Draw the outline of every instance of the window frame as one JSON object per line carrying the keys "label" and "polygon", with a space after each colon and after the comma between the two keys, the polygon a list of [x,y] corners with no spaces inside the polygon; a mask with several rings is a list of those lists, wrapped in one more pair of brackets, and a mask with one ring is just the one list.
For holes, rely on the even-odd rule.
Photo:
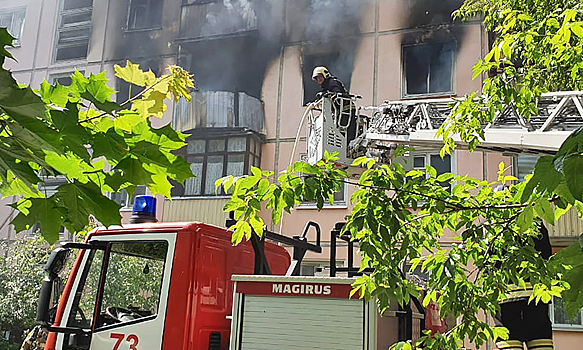
{"label": "window frame", "polygon": [[[10,25],[9,32],[16,39],[12,42],[14,47],[21,47],[22,43],[22,36],[24,31],[24,27],[26,20],[26,12],[27,6],[20,6],[12,8],[4,9],[0,10],[0,16],[6,15],[10,15],[11,17]],[[22,18],[22,22],[19,29],[19,33],[12,33],[11,31],[14,24],[14,18],[16,14],[22,12],[23,17]]]}
{"label": "window frame", "polygon": [[[200,194],[185,194],[186,186],[178,186],[178,189],[173,192],[172,198],[216,198],[225,197],[229,196],[222,191],[217,195],[214,190],[214,184],[212,184],[212,193],[206,193],[206,188],[208,165],[208,161],[209,157],[217,156],[223,157],[222,168],[222,176],[231,175],[227,172],[229,164],[229,156],[243,156],[243,175],[250,173],[251,166],[259,167],[261,163],[262,139],[254,134],[247,133],[227,134],[221,134],[198,136],[192,136],[186,140],[187,144],[184,151],[183,157],[190,165],[195,164],[194,160],[198,158],[202,158],[202,165],[200,179]],[[245,151],[228,151],[229,140],[236,138],[245,138]],[[200,153],[189,153],[188,143],[204,140],[204,152]],[[224,142],[222,150],[209,152],[210,141],[220,140]]]}
{"label": "window frame", "polygon": [[552,327],[553,330],[570,331],[574,331],[583,332],[583,308],[579,309],[580,320],[580,324],[571,324],[555,323],[555,297],[553,297],[549,306],[549,317],[551,321]]}
{"label": "window frame", "polygon": [[[322,209],[344,209],[348,208],[348,199],[347,201],[348,193],[348,183],[343,183],[341,191],[335,193],[342,193],[342,199],[338,200],[335,199],[333,204],[331,204],[326,200]],[[300,202],[296,207],[296,209],[302,209],[300,210],[309,209],[317,209],[317,205],[315,201],[308,202]]]}
{"label": "window frame", "polygon": [[[159,22],[152,26],[144,27],[138,27],[130,26],[130,22],[132,18],[132,3],[135,6],[136,2],[141,0],[129,0],[128,2],[126,22],[125,25],[125,32],[135,32],[157,30],[162,29],[163,25],[163,18],[164,0],[144,0],[148,2],[146,6],[147,10],[147,13],[146,17],[148,17],[150,13],[155,12],[159,12]],[[152,5],[155,1],[160,1],[160,10],[162,11],[157,11]]]}
{"label": "window frame", "polygon": [[[66,317],[67,326],[71,324],[74,320],[75,313],[74,312],[85,292],[85,287],[89,270],[93,267],[95,253],[99,250],[104,251],[98,266],[99,276],[95,290],[96,294],[93,298],[93,303],[89,309],[84,311],[91,311],[92,315],[85,315],[86,318],[91,320],[90,327],[93,333],[96,333],[157,319],[161,315],[165,314],[165,310],[168,306],[163,294],[163,290],[169,291],[169,287],[172,267],[172,261],[175,244],[174,238],[168,236],[168,234],[176,235],[170,231],[156,236],[150,240],[138,239],[134,240],[130,239],[115,239],[107,242],[105,246],[97,247],[93,249],[83,251],[83,269],[79,277],[75,283],[75,292],[73,295],[73,301]],[[166,252],[163,260],[163,266],[160,275],[160,283],[157,302],[156,313],[131,320],[118,322],[110,324],[100,324],[99,327],[97,321],[102,312],[104,290],[108,272],[110,259],[113,253],[112,248],[112,244],[141,244],[153,243],[162,243],[166,244]]]}
{"label": "window frame", "polygon": [[[441,41],[425,43],[411,44],[403,44],[401,47],[401,66],[402,70],[401,79],[401,97],[405,99],[429,97],[452,96],[456,96],[456,84],[455,86],[456,78],[456,55],[457,43],[453,40],[448,41]],[[451,64],[450,87],[449,91],[417,93],[407,93],[407,57],[406,50],[410,48],[424,46],[435,46],[437,45],[443,45],[441,46],[451,45]],[[429,89],[430,81],[428,81],[427,91]],[[428,80],[430,77],[430,73],[428,73]],[[431,61],[429,60],[429,65],[431,65]]]}
{"label": "window frame", "polygon": [[[86,60],[89,54],[91,45],[92,27],[93,1],[91,6],[69,9],[65,10],[65,4],[66,0],[61,0],[59,6],[55,38],[53,58],[53,62],[57,63],[80,60]],[[59,50],[84,45],[86,41],[87,53],[82,57],[78,57],[58,59]],[[91,19],[88,21],[84,21],[65,24],[63,22],[64,17],[70,15],[80,15],[82,14],[89,14]],[[81,30],[88,30],[89,32],[87,36],[80,36],[69,39],[69,41],[64,43],[59,43],[63,33],[80,31]]]}
{"label": "window frame", "polygon": [[[71,76],[76,72],[74,71],[64,71],[66,72],[53,73],[49,74],[47,81],[52,85],[56,85],[56,83],[58,83],[63,86],[71,86],[69,85],[63,85],[61,81],[58,80],[65,78],[66,79],[71,79]],[[83,75],[85,75],[85,71],[83,70],[77,70]]]}

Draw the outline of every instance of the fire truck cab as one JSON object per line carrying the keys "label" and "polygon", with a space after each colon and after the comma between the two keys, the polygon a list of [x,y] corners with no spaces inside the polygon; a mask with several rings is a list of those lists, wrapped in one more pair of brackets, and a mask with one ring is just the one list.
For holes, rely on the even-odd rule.
{"label": "fire truck cab", "polygon": [[[135,350],[140,349],[205,349],[228,350],[231,323],[228,317],[232,311],[233,284],[230,277],[234,274],[254,274],[254,252],[250,242],[233,247],[231,243],[231,232],[222,228],[197,222],[187,223],[145,223],[92,231],[85,243],[73,243],[54,251],[46,266],[49,276],[43,283],[37,318],[48,328],[49,332],[45,349]],[[54,280],[70,248],[80,249],[54,316],[49,316],[49,302]],[[272,273],[284,275],[290,264],[290,256],[283,247],[270,243],[264,243],[264,252]]]}

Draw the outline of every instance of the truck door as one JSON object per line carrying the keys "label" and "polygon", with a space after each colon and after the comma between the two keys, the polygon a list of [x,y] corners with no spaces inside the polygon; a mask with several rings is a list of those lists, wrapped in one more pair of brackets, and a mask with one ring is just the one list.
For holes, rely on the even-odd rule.
{"label": "truck door", "polygon": [[108,242],[105,250],[93,250],[87,254],[82,272],[76,283],[75,291],[63,314],[67,327],[91,329],[91,335],[83,340],[80,336],[60,334],[57,340],[56,349],[126,350],[149,349],[161,349],[170,277],[175,240],[175,234],[158,234],[136,235],[117,235]]}

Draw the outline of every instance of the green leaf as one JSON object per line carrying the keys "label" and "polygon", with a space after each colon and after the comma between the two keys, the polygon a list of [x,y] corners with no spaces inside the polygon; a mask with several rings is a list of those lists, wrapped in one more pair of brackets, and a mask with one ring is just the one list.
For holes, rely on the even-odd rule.
{"label": "green leaf", "polygon": [[562,292],[562,297],[567,313],[573,318],[580,310],[583,306],[583,250],[579,242],[576,242],[568,247],[561,250],[552,257],[551,264],[556,266],[567,265],[572,267],[564,273],[564,281],[568,282],[571,288]]}
{"label": "green leaf", "polygon": [[573,154],[566,157],[563,162],[564,174],[568,188],[575,199],[583,202],[583,156],[578,154]]}
{"label": "green leaf", "polygon": [[146,170],[145,169],[142,162],[135,158],[131,157],[126,157],[119,162],[113,169],[121,171],[123,175],[129,182],[137,184],[150,184],[152,181],[152,173]]}
{"label": "green leaf", "polygon": [[7,28],[0,28],[0,65],[4,65],[5,57],[13,58],[12,54],[5,48],[6,46],[13,47],[13,43],[16,38],[15,38],[8,32]]}
{"label": "green leaf", "polygon": [[3,69],[0,69],[0,108],[19,122],[23,123],[26,119],[37,118],[44,118],[46,108],[45,104],[39,96],[35,94],[33,90],[29,88],[20,88],[9,72]]}
{"label": "green leaf", "polygon": [[548,156],[544,156],[539,158],[535,166],[535,170],[533,176],[528,181],[522,194],[521,201],[522,203],[526,202],[533,192],[535,188],[540,187],[539,191],[541,192],[548,191],[550,194],[554,191],[563,179],[563,174],[555,169],[555,161],[553,157]]}
{"label": "green leaf", "polygon": [[522,233],[523,232],[524,232],[530,228],[531,228],[533,222],[534,216],[533,206],[527,206],[520,214],[517,219],[517,223]]}
{"label": "green leaf", "polygon": [[29,200],[31,204],[28,215],[26,215],[20,212],[11,223],[14,225],[16,231],[19,232],[33,226],[34,224],[39,223],[41,235],[51,244],[55,242],[59,239],[59,233],[63,220],[62,214],[56,207],[53,198],[35,198]]}
{"label": "green leaf", "polygon": [[534,208],[537,214],[547,222],[552,225],[554,224],[555,216],[554,210],[549,201],[545,198],[540,198],[535,204]]}
{"label": "green leaf", "polygon": [[115,72],[115,76],[131,84],[144,87],[145,86],[153,83],[152,79],[154,74],[148,74],[143,71],[139,68],[139,64],[134,64],[129,61],[126,61],[126,66],[124,67],[117,65],[114,66]]}
{"label": "green leaf", "polygon": [[69,95],[69,89],[57,83],[54,86],[45,81],[42,81],[41,86],[40,93],[43,101],[48,104],[54,104],[61,107],[65,107],[68,102],[69,98],[68,93]]}
{"label": "green leaf", "polygon": [[103,105],[106,102],[111,102],[110,96],[116,92],[107,85],[108,81],[106,77],[105,72],[102,72],[98,74],[92,74],[90,75],[88,83],[86,87],[86,91],[92,96],[91,100],[95,100]]}

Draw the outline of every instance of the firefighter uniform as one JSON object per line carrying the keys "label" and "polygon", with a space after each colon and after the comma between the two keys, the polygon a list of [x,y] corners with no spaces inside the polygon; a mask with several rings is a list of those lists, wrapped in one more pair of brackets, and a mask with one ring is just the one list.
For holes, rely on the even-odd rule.
{"label": "firefighter uniform", "polygon": [[[527,282],[525,287],[521,287],[514,285],[510,287],[510,292],[506,295],[506,299],[500,302],[500,313],[497,317],[497,322],[509,330],[509,339],[505,341],[500,341],[496,343],[499,350],[522,350],[524,342],[529,350],[554,350],[552,338],[552,326],[549,316],[549,304],[543,303],[528,302],[532,292],[532,286]],[[551,256],[551,248],[548,231],[544,225],[540,224],[539,229],[540,233],[539,237],[535,240],[535,249],[540,252],[542,258],[547,259]]]}
{"label": "firefighter uniform", "polygon": [[[314,67],[312,79],[319,82],[321,89],[317,94],[317,96],[323,96],[328,93],[333,93],[338,94],[342,97],[348,97],[349,95],[343,83],[339,79],[332,75],[326,67],[322,66]],[[337,101],[333,103],[333,104],[336,109],[335,113],[340,116],[339,125],[348,126],[346,130],[348,143],[349,142],[355,139],[357,130],[356,113],[356,107],[347,99],[339,102]],[[320,74],[323,78],[323,80],[318,81],[317,78]]]}

